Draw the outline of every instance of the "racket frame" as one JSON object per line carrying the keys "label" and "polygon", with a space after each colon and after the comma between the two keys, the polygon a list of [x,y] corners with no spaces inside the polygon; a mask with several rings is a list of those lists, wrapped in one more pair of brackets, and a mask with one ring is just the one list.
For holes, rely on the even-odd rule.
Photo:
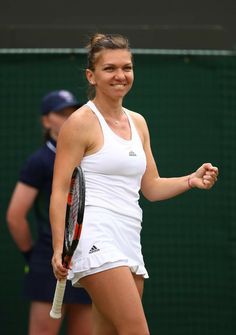
{"label": "racket frame", "polygon": [[[82,225],[84,213],[85,203],[85,180],[83,172],[80,166],[74,169],[71,179],[69,192],[68,194],[66,211],[65,220],[65,233],[63,247],[62,259],[62,263],[65,268],[69,269],[72,257],[76,248],[78,244],[82,229]],[[50,317],[54,319],[59,319],[62,315],[62,308],[67,279],[57,280],[52,306],[50,313]],[[67,228],[69,227],[69,220],[72,203],[73,188],[77,178],[79,179],[79,202],[78,206],[76,228],[75,226],[72,242],[70,245],[69,241],[69,232]]]}

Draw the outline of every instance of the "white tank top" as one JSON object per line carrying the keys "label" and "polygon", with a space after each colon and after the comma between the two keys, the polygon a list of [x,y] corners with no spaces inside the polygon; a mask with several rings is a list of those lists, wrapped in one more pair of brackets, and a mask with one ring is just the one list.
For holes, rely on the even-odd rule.
{"label": "white tank top", "polygon": [[131,130],[131,140],[125,140],[112,131],[105,120],[92,101],[88,101],[86,105],[95,113],[100,123],[103,133],[103,137],[104,141],[103,146],[100,150],[93,154],[84,157],[81,163],[85,176],[86,184],[86,206],[96,206],[105,208],[124,215],[134,217],[142,221],[142,211],[139,205],[139,195],[141,180],[146,168],[146,159],[141,140],[127,109],[123,109],[129,121]]}

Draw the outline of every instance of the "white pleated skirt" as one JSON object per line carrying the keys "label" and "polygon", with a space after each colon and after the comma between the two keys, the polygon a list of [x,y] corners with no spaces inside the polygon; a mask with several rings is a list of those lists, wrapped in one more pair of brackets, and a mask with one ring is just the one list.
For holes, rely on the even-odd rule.
{"label": "white pleated skirt", "polygon": [[79,243],[72,259],[71,269],[69,270],[68,279],[72,281],[72,286],[80,287],[80,279],[86,276],[117,267],[122,266],[128,266],[132,273],[148,278],[148,273],[145,267],[142,251],[140,234],[141,232],[141,222],[135,218],[127,216],[121,215],[110,210],[93,206],[86,206],[84,216],[82,232]]}

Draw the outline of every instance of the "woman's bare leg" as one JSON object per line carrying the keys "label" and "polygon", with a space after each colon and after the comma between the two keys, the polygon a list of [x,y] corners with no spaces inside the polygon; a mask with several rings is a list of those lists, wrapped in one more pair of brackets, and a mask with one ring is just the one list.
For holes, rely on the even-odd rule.
{"label": "woman's bare leg", "polygon": [[66,334],[69,335],[92,335],[92,309],[91,304],[67,304],[66,306],[65,304],[66,324],[67,322],[66,329],[67,329]]}
{"label": "woman's bare leg", "polygon": [[90,295],[93,301],[94,307],[93,313],[94,317],[94,328],[93,335],[149,335],[149,332],[141,300],[141,297],[143,289],[143,279],[139,276],[133,276],[129,268],[125,266],[121,266],[116,268],[104,271],[84,277],[80,281]]}

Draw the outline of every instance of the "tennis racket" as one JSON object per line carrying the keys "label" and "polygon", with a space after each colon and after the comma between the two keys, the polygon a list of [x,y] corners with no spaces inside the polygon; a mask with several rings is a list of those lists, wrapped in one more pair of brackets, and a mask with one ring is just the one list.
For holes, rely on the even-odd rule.
{"label": "tennis racket", "polygon": [[[64,267],[69,268],[72,256],[78,244],[81,232],[84,212],[85,200],[85,181],[83,173],[81,167],[76,167],[73,172],[71,179],[69,192],[68,194],[66,211],[65,222],[65,231],[63,251],[62,258],[62,262]],[[66,284],[67,279],[57,280],[52,307],[50,315],[53,319],[57,319],[61,318],[61,312],[64,295]]]}

